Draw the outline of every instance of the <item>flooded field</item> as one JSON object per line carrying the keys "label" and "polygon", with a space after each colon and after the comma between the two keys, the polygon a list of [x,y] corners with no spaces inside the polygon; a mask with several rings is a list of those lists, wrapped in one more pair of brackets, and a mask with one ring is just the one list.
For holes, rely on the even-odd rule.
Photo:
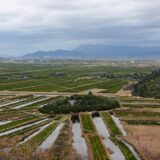
{"label": "flooded field", "polygon": [[47,138],[38,148],[37,151],[40,150],[45,150],[51,148],[51,147],[57,138],[59,134],[60,131],[64,125],[63,123],[61,124],[59,124],[56,128]]}
{"label": "flooded field", "polygon": [[125,157],[124,157],[122,152],[120,150],[118,146],[117,146],[111,141],[109,132],[108,131],[101,117],[93,117],[93,121],[97,129],[98,133],[102,136],[104,144],[105,144],[106,148],[109,148],[110,152],[111,159],[113,160],[117,160],[117,159],[121,160],[125,160]]}
{"label": "flooded field", "polygon": [[[111,112],[103,112],[107,114],[102,115],[102,112],[85,113],[64,115],[45,116],[41,113],[37,118],[32,112],[39,113],[39,109],[48,104],[50,97],[41,97],[36,100],[30,98],[28,103],[23,103],[27,100],[21,99],[13,102],[5,103],[9,106],[12,105],[15,107],[9,107],[3,108],[5,114],[0,116],[6,116],[6,121],[0,121],[0,139],[4,141],[0,146],[5,146],[2,150],[6,152],[11,152],[13,151],[20,156],[22,156],[22,151],[27,153],[26,154],[31,156],[31,153],[40,155],[45,153],[49,158],[50,154],[55,154],[56,158],[61,152],[61,156],[63,152],[55,151],[60,148],[59,140],[62,144],[63,136],[64,134],[66,141],[65,146],[69,146],[64,150],[65,152],[64,157],[72,156],[77,159],[84,160],[89,160],[93,159],[95,153],[95,156],[109,157],[110,160],[128,160],[125,151],[129,152],[129,156],[134,156],[136,160],[142,160],[141,155],[136,151],[137,147],[135,143],[130,140],[130,132],[126,131],[126,125],[124,128],[125,123],[121,121],[119,117]],[[13,119],[8,118],[8,116],[5,112],[9,112],[17,117]],[[29,105],[33,105],[30,110],[22,109]],[[67,128],[67,132],[63,129],[66,124],[72,128]],[[123,143],[121,145],[116,143],[114,138]],[[111,121],[112,124],[114,121],[114,125],[106,125]],[[108,116],[109,119],[104,119],[104,116]],[[7,142],[12,142],[11,145],[7,145]],[[116,125],[120,131],[115,130]],[[131,142],[135,145],[133,146],[127,142]],[[47,100],[46,102],[41,104],[41,101],[44,101]],[[120,146],[125,143],[125,147]],[[39,106],[35,103],[40,102]],[[96,150],[97,146],[99,148],[97,152]],[[15,106],[16,103],[21,105]],[[66,144],[68,142],[71,144]],[[37,107],[34,107],[35,104]]]}
{"label": "flooded field", "polygon": [[127,135],[126,129],[125,131],[124,127],[119,118],[113,115],[111,115],[112,118],[122,133],[124,137],[125,136]]}
{"label": "flooded field", "polygon": [[80,123],[77,119],[77,121],[75,120],[72,125],[73,141],[73,146],[77,153],[81,155],[82,159],[87,160],[88,160],[88,149],[87,144],[84,138],[83,136],[82,138],[82,132],[81,128]]}

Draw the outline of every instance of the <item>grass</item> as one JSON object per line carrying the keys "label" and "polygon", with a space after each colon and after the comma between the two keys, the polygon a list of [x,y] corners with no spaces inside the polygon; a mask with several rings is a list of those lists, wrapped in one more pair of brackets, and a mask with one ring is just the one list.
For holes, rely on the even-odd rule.
{"label": "grass", "polygon": [[13,120],[11,119],[15,120],[25,117],[30,116],[28,115],[32,115],[32,114],[25,112],[21,110],[20,112],[20,109],[17,113],[17,110],[2,110],[4,111],[0,111],[0,121],[2,121]]}
{"label": "grass", "polygon": [[34,116],[30,116],[26,118],[25,118],[15,121],[11,122],[7,124],[3,125],[0,126],[0,133],[6,131],[19,127],[25,125],[38,121],[42,119],[42,117]]}
{"label": "grass", "polygon": [[22,144],[16,148],[13,149],[13,152],[17,153],[19,152],[26,155],[27,154],[28,154],[35,150],[49,135],[54,131],[58,124],[57,122],[52,122],[51,124],[44,129],[39,133],[30,139],[26,142]]}
{"label": "grass", "polygon": [[19,135],[23,135],[27,132],[31,132],[29,131],[37,129],[46,124],[50,122],[51,122],[51,120],[47,120],[43,122],[41,122],[32,126],[28,127],[25,128],[12,133],[2,136],[3,137],[11,137],[9,138]]}
{"label": "grass", "polygon": [[98,136],[97,135],[96,130],[94,125],[90,114],[80,114],[80,121],[82,126],[83,132],[85,135],[85,137],[90,148],[91,154],[92,154],[92,158],[95,160],[109,160],[109,157],[105,148],[103,144],[102,143],[101,138]]}
{"label": "grass", "polygon": [[9,105],[5,106],[5,108],[8,107],[15,107],[25,104],[27,105],[27,103],[33,102],[42,98],[44,97],[42,96],[38,96],[40,97],[33,97],[23,101],[19,102]]}
{"label": "grass", "polygon": [[60,97],[52,97],[48,99],[47,99],[37,102],[33,103],[35,104],[28,105],[22,108],[22,110],[28,110],[36,108],[41,105],[46,104],[47,104]]}
{"label": "grass", "polygon": [[93,123],[92,120],[91,116],[88,114],[80,114],[80,119],[82,126],[82,128],[84,133],[90,133],[95,132],[95,128]]}
{"label": "grass", "polygon": [[118,127],[117,126],[108,112],[101,112],[101,116],[104,122],[108,129],[111,136],[113,136],[122,135],[122,134]]}
{"label": "grass", "polygon": [[118,146],[123,154],[125,158],[125,160],[136,160],[135,156],[133,154],[130,150],[124,143],[119,140],[118,140],[115,138],[111,138],[112,141],[117,145],[118,145]]}
{"label": "grass", "polygon": [[13,129],[19,127],[29,124],[39,121],[43,119],[44,119],[44,117],[34,116],[28,116],[30,117],[20,119],[20,120],[15,121],[8,123],[4,125],[1,125],[0,128],[0,133],[3,132]]}
{"label": "grass", "polygon": [[[50,126],[48,126],[39,133],[37,134],[33,137],[24,143],[20,145],[17,147],[13,148],[12,152],[19,155],[19,153],[23,155],[23,154],[28,155],[32,152],[44,141],[45,141],[45,138],[46,140],[48,136],[55,130],[58,125],[58,124],[62,123],[68,119],[68,115],[64,115],[64,116],[60,118],[58,122],[50,122],[52,123],[48,125]],[[54,118],[58,118],[60,117],[56,117]]]}
{"label": "grass", "polygon": [[[105,89],[104,93],[115,93],[120,89],[129,81],[127,76],[122,79],[118,79],[118,80],[114,78],[109,80],[106,78],[97,76],[100,74],[109,74],[109,73],[117,75],[126,74],[131,74],[137,72],[137,70],[142,73],[147,74],[156,69],[153,65],[152,67],[144,67],[130,66],[130,64],[121,64],[121,66],[114,66],[109,62],[102,62],[102,63],[95,61],[70,61],[54,61],[54,67],[53,63],[39,64],[35,63],[29,64],[31,63],[24,62],[27,64],[17,62],[13,63],[6,63],[0,62],[0,74],[1,76],[0,81],[1,87],[0,85],[0,90],[26,91],[36,91],[49,92],[53,91],[78,92],[95,88],[101,89]],[[56,73],[64,73],[61,77]]]}
{"label": "grass", "polygon": [[142,112],[131,110],[115,110],[115,112],[114,110],[115,114],[121,117],[160,117],[160,113],[158,112],[154,112],[140,111]]}
{"label": "grass", "polygon": [[123,107],[138,108],[160,108],[160,104],[135,104],[129,103],[131,104],[122,104]]}
{"label": "grass", "polygon": [[89,134],[88,136],[87,134],[87,138],[92,154],[94,160],[110,160],[105,148],[103,145],[99,136]]}
{"label": "grass", "polygon": [[72,155],[72,141],[71,128],[69,120],[65,122],[65,124],[61,130],[59,135],[53,145],[50,150],[50,155],[49,157],[51,158],[48,158],[49,160],[58,159],[61,157],[61,159],[71,159]]}
{"label": "grass", "polygon": [[147,102],[150,103],[160,103],[160,99],[156,99],[144,98],[132,98],[128,97],[130,98],[126,97],[120,97],[118,98],[123,104],[123,102],[128,103],[136,103],[134,102],[138,103],[142,103],[142,104]]}
{"label": "grass", "polygon": [[126,120],[127,123],[131,125],[158,125],[159,127],[160,123],[159,121],[151,120]]}
{"label": "grass", "polygon": [[101,92],[102,93],[115,93],[120,90],[123,86],[127,84],[128,82],[124,80],[111,80],[111,82],[110,80],[108,84],[106,84],[105,89],[107,89]]}

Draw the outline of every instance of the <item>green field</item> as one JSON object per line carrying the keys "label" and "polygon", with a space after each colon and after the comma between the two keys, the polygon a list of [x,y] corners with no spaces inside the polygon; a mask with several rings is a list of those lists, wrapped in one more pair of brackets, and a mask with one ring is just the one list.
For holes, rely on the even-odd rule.
{"label": "green field", "polygon": [[96,160],[110,160],[108,155],[105,149],[105,148],[102,143],[100,139],[100,137],[93,135],[89,135],[87,136],[89,143],[90,147],[92,151],[93,159]]}
{"label": "green field", "polygon": [[29,117],[15,121],[11,122],[7,124],[3,125],[0,126],[0,132],[2,132],[13,129],[14,128],[15,128],[25,125],[38,121],[42,119],[41,117],[35,116],[31,116]]}
{"label": "green field", "polygon": [[121,131],[119,129],[116,125],[112,118],[108,112],[101,112],[102,119],[103,119],[106,125],[109,130],[111,136],[113,136],[122,135]]}
{"label": "green field", "polygon": [[28,154],[32,152],[34,150],[53,132],[53,130],[57,127],[58,123],[52,122],[52,123],[38,134],[36,135],[25,143],[24,143],[16,148],[13,149],[13,152],[20,152],[24,154]]}
{"label": "green field", "polygon": [[111,138],[114,143],[119,146],[120,149],[124,155],[125,159],[126,160],[136,160],[135,156],[133,154],[130,150],[124,143],[119,140],[115,138]]}
{"label": "green field", "polygon": [[83,131],[85,133],[90,133],[95,132],[95,128],[93,124],[93,122],[91,116],[92,115],[86,114],[81,114],[80,117],[81,122]]}
{"label": "green field", "polygon": [[[135,152],[144,159],[148,156],[156,157],[159,153],[155,150],[160,147],[157,143],[159,139],[160,99],[133,97],[131,94],[132,85],[143,77],[150,74],[153,70],[157,70],[159,66],[150,65],[146,62],[136,61],[132,63],[129,61],[97,61],[65,60],[46,60],[39,61],[20,61],[4,62],[0,61],[0,135],[0,158],[4,160],[34,160],[45,160],[62,159],[70,160],[74,159],[79,160],[83,160],[83,156],[93,160],[111,160],[113,155],[116,151],[108,141],[109,139],[114,142],[116,146],[120,149],[126,160],[135,160],[134,156]],[[39,150],[36,149],[53,133],[55,140],[50,148]],[[125,137],[121,132],[120,126],[112,118],[111,114],[114,114],[120,121],[123,128],[126,132]],[[59,132],[54,132],[58,125],[63,123],[64,125]],[[99,116],[103,121],[93,121],[94,116]],[[105,123],[106,127],[100,126],[101,122]],[[131,151],[126,142],[133,147]],[[37,99],[42,99],[42,101],[36,102]],[[110,135],[104,131],[109,130]],[[129,94],[124,94],[127,89]],[[27,104],[34,101],[36,101],[32,104]],[[23,105],[21,109],[17,107]],[[148,151],[146,155],[144,151]],[[154,152],[151,151],[155,148]]]}
{"label": "green field", "polygon": [[[64,61],[60,61],[57,65],[47,64],[38,64],[34,63],[30,64],[28,63],[6,63],[0,62],[0,90],[23,91],[34,91],[39,92],[37,91],[46,92],[56,91],[63,92],[78,92],[95,88],[104,89],[102,92],[105,93],[114,93],[121,89],[128,81],[127,75],[130,74],[137,73],[137,71],[144,74],[148,74],[156,68],[154,67],[148,67],[142,68],[144,67],[130,66],[114,66],[104,65],[93,65],[93,63],[98,63],[100,62],[88,61],[84,62],[82,61],[72,62]],[[118,75],[123,75],[123,78],[106,78],[99,75],[103,74],[111,74]]]}

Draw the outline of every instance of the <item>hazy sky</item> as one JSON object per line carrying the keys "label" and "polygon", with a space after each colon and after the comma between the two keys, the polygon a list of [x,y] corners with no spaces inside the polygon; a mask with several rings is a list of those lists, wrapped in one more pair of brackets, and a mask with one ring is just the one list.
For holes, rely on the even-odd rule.
{"label": "hazy sky", "polygon": [[89,44],[102,43],[106,44],[131,45],[160,45],[160,0],[0,0],[0,55],[19,55],[38,50],[70,49],[71,49],[81,44]]}

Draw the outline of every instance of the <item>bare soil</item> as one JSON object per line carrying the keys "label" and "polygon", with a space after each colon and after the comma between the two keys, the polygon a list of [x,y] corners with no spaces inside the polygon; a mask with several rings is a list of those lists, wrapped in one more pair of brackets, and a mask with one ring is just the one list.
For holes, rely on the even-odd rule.
{"label": "bare soil", "polygon": [[159,160],[160,158],[160,126],[145,126],[141,125],[139,126],[135,126],[127,125],[126,127],[128,131],[128,135],[125,139],[135,147],[143,157],[144,159],[145,160]]}

